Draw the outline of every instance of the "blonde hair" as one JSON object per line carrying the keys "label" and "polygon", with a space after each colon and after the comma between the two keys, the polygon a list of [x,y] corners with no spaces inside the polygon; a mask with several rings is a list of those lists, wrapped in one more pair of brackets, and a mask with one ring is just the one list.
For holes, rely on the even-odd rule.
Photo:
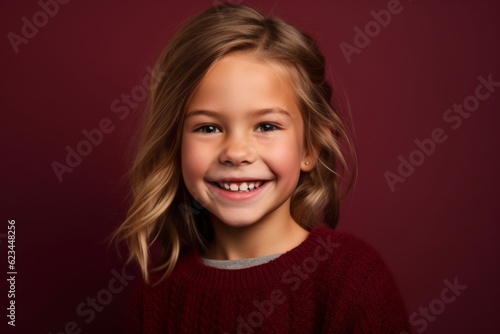
{"label": "blonde hair", "polygon": [[[191,196],[182,181],[180,151],[184,111],[195,89],[213,62],[230,53],[240,51],[255,53],[263,59],[284,65],[294,86],[304,122],[305,146],[308,151],[315,153],[316,165],[311,172],[301,173],[298,186],[291,199],[291,215],[300,225],[309,230],[322,221],[333,228],[338,223],[340,200],[348,189],[355,175],[356,156],[345,126],[331,104],[332,90],[325,76],[325,60],[314,40],[306,34],[279,19],[266,17],[254,9],[242,5],[224,4],[211,8],[196,16],[177,33],[163,51],[154,68],[159,77],[151,92],[144,128],[139,142],[138,151],[131,172],[131,186],[133,202],[127,214],[126,219],[113,235],[116,242],[126,241],[130,252],[129,261],[135,259],[140,266],[144,279],[148,283],[150,270],[164,272],[163,278],[171,273],[184,249],[188,246],[202,248],[210,241],[213,232],[206,212]],[[159,265],[152,266],[150,250],[155,242],[159,243],[162,253]],[[343,154],[343,147],[350,148],[352,168]]]}

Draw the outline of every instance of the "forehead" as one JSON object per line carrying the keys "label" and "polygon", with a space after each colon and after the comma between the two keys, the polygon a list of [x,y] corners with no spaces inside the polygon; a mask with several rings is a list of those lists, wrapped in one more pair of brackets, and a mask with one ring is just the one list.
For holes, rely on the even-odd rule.
{"label": "forehead", "polygon": [[203,78],[192,96],[188,105],[188,111],[196,109],[242,111],[242,109],[251,110],[270,108],[281,108],[296,116],[300,114],[296,100],[296,95],[291,83],[286,66],[273,62],[264,60],[251,53],[236,52],[223,57],[214,63]]}

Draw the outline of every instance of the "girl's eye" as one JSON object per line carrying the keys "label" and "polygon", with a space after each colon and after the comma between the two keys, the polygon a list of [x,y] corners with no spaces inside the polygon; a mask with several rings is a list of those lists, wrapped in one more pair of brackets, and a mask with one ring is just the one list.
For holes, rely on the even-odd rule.
{"label": "girl's eye", "polygon": [[204,125],[195,129],[195,132],[209,133],[213,133],[220,132],[220,131],[216,126],[212,125]]}
{"label": "girl's eye", "polygon": [[267,132],[279,130],[279,127],[271,123],[263,123],[259,125],[258,128],[262,132]]}

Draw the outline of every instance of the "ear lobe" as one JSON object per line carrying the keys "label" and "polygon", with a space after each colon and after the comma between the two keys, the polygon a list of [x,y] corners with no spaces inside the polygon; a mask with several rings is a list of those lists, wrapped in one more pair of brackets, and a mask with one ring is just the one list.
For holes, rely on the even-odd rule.
{"label": "ear lobe", "polygon": [[319,154],[319,150],[315,147],[313,154],[309,153],[304,156],[301,162],[301,171],[305,172],[309,172],[313,170],[315,167],[317,162],[317,158]]}
{"label": "ear lobe", "polygon": [[[319,139],[315,140],[304,140],[304,144],[303,149],[304,147],[303,155],[301,162],[301,172],[309,172],[313,170],[316,166],[320,154],[323,148],[321,144]],[[321,131],[320,135],[326,133],[330,133],[326,126],[321,126]]]}

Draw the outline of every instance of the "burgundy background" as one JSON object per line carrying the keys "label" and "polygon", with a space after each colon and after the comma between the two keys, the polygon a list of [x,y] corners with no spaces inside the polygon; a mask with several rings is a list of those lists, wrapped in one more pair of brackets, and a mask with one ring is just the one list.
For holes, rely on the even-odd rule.
{"label": "burgundy background", "polygon": [[[244,2],[271,12],[315,35],[323,49],[338,90],[345,93],[351,105],[360,159],[359,177],[353,194],[344,206],[339,229],[349,231],[366,240],[380,252],[394,273],[410,313],[440,297],[444,279],[457,279],[468,288],[429,325],[425,333],[457,333],[490,332],[498,328],[499,268],[498,166],[500,89],[492,95],[455,132],[442,121],[444,111],[473,93],[480,75],[500,81],[499,4],[494,1],[455,1],[402,0],[403,10],[348,64],[339,47],[342,41],[353,44],[355,26],[362,27],[372,19],[369,11],[385,9],[388,1],[255,1]],[[157,53],[185,19],[212,5],[213,1],[73,1],[60,7],[58,12],[16,55],[7,38],[8,32],[21,33],[23,15],[30,19],[40,8],[36,0],[26,1],[3,1],[0,8],[1,60],[2,209],[0,233],[7,233],[7,219],[15,219],[17,228],[17,310],[16,333],[60,333],[68,321],[75,321],[84,333],[120,332],[128,289],[118,294],[89,325],[76,312],[76,306],[108,286],[113,269],[120,271],[123,264],[112,248],[108,248],[106,238],[118,225],[125,215],[127,186],[122,177],[130,162],[127,152],[143,103],[122,121],[110,109],[111,102],[141,83]],[[442,127],[449,138],[392,193],[382,175],[386,170],[396,172],[399,154],[407,157],[416,147],[413,140],[428,138],[435,127]],[[74,148],[83,137],[82,130],[96,128],[103,118],[110,118],[116,127],[60,184],[51,167],[53,161],[64,162],[66,144]],[[2,328],[6,328],[6,285],[3,277],[1,287]],[[3,235],[1,246],[2,277],[6,276],[6,242]],[[134,266],[127,266],[126,273],[134,273]]]}

